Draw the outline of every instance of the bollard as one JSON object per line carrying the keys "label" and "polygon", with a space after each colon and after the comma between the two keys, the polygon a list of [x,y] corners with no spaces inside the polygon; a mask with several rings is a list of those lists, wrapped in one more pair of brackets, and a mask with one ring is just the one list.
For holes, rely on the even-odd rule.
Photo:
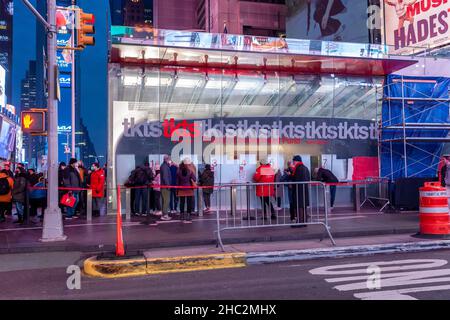
{"label": "bollard", "polygon": [[203,216],[203,194],[202,189],[198,188],[197,189],[197,197],[198,201],[197,205],[198,209],[198,216],[201,217]]}
{"label": "bollard", "polygon": [[126,220],[128,223],[131,219],[131,190],[128,188],[126,188],[125,194],[126,206],[125,211],[126,209]]}
{"label": "bollard", "polygon": [[236,188],[232,186],[230,188],[230,197],[231,211],[231,215],[234,216],[236,215]]}
{"label": "bollard", "polygon": [[122,226],[121,205],[121,194],[120,185],[118,185],[117,188],[117,207],[116,228],[116,256],[124,256],[125,254],[123,239]]}
{"label": "bollard", "polygon": [[92,222],[92,200],[93,202],[92,195],[92,191],[93,190],[89,189],[87,191],[87,201],[86,208],[87,220],[88,222]]}

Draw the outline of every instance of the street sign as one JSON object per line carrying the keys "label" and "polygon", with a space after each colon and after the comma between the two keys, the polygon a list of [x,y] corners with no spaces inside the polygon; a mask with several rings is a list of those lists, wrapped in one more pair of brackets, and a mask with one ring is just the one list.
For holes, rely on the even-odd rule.
{"label": "street sign", "polygon": [[45,132],[45,112],[43,111],[24,111],[22,112],[21,113],[21,117],[22,131],[25,133],[41,133]]}

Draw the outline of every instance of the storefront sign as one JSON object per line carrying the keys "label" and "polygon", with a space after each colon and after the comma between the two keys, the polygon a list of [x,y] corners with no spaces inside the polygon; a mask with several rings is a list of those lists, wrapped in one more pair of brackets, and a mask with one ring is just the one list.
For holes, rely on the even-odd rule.
{"label": "storefront sign", "polygon": [[178,47],[241,51],[258,52],[267,52],[293,54],[303,54],[352,57],[361,57],[382,58],[387,53],[387,49],[384,45],[379,45],[359,43],[341,43],[329,41],[287,39],[272,37],[240,35],[224,34],[214,34],[198,32],[184,31],[160,30],[154,29],[150,32],[138,32],[134,29],[130,27],[119,27],[113,26],[111,29],[113,43],[119,43],[149,45],[171,46]]}
{"label": "storefront sign", "polygon": [[424,49],[433,48],[450,43],[450,32],[449,28],[450,20],[450,1],[446,0],[385,0],[384,2],[386,43],[393,46],[392,53],[411,53],[426,50]]}

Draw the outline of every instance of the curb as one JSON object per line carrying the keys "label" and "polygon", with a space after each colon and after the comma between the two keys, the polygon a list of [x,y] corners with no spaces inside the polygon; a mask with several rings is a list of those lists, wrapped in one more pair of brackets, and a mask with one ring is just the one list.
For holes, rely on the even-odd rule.
{"label": "curb", "polygon": [[145,256],[131,259],[105,260],[100,260],[96,257],[91,257],[84,261],[84,273],[89,276],[103,278],[119,278],[158,274],[206,270],[232,268],[246,267],[246,253],[229,253],[227,254],[219,254],[205,255],[147,259]]}
{"label": "curb", "polygon": [[246,258],[247,265],[274,263],[292,261],[298,261],[331,258],[338,258],[362,256],[368,256],[378,254],[417,252],[426,251],[448,249],[450,248],[450,240],[443,240],[441,241],[428,241],[412,243],[396,243],[376,245],[366,245],[346,247],[340,247],[317,249],[291,250],[259,253],[247,253]]}
{"label": "curb", "polygon": [[412,243],[396,243],[376,245],[368,245],[344,247],[277,251],[258,253],[254,252],[242,253],[231,253],[204,255],[148,259],[144,256],[131,259],[119,259],[113,260],[99,259],[96,257],[91,257],[84,261],[84,273],[89,276],[101,278],[118,278],[170,273],[244,267],[249,265],[266,264],[293,261],[299,261],[330,258],[340,258],[347,257],[368,256],[378,254],[417,252],[435,250],[450,249],[450,240],[443,241],[428,241]]}
{"label": "curb", "polygon": [[[115,244],[92,244],[80,245],[73,243],[64,243],[48,245],[43,245],[40,243],[36,245],[25,245],[14,247],[13,246],[0,248],[0,254],[25,253],[48,252],[61,252],[78,251],[86,253],[98,253],[108,251],[115,251]],[[230,235],[223,237],[224,244],[252,243],[257,242],[264,242],[300,240],[320,239],[324,241],[329,241],[325,233],[311,233],[309,234],[302,234],[286,236],[263,236],[241,237]],[[141,250],[142,248],[151,249],[175,247],[183,247],[207,245],[216,245],[217,241],[214,237],[210,239],[202,239],[186,241],[172,241],[165,243],[156,243],[151,241],[126,244],[126,250]],[[418,228],[394,228],[390,229],[382,229],[364,230],[360,231],[356,230],[350,230],[332,231],[332,234],[335,239],[350,237],[375,236],[398,234],[408,234],[412,235],[418,233]]]}

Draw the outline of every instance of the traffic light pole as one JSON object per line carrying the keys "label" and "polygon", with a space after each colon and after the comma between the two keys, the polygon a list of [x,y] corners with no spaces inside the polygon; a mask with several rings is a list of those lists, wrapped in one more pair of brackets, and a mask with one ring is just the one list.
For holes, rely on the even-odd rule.
{"label": "traffic light pole", "polygon": [[48,61],[47,65],[48,81],[48,100],[47,104],[48,112],[48,135],[47,139],[48,147],[48,179],[47,202],[47,207],[45,211],[42,237],[40,240],[44,242],[59,241],[67,240],[63,232],[63,224],[61,211],[59,207],[58,184],[58,136],[57,132],[58,120],[57,100],[56,87],[58,79],[56,79],[56,70],[57,66],[56,61],[57,36],[56,23],[56,0],[47,0],[47,22],[50,26],[50,30],[47,31],[47,55]]}
{"label": "traffic light pole", "polygon": [[56,55],[57,41],[56,18],[56,0],[47,0],[47,22],[39,13],[27,0],[23,0],[24,3],[46,28],[47,38],[47,88],[48,92],[47,109],[47,119],[48,123],[47,134],[48,153],[47,157],[48,169],[47,200],[47,207],[45,211],[42,237],[40,240],[44,242],[61,241],[66,240],[67,237],[63,234],[63,224],[61,212],[59,207],[58,186],[58,137],[57,133],[58,117],[56,87],[58,79],[56,79]]}

